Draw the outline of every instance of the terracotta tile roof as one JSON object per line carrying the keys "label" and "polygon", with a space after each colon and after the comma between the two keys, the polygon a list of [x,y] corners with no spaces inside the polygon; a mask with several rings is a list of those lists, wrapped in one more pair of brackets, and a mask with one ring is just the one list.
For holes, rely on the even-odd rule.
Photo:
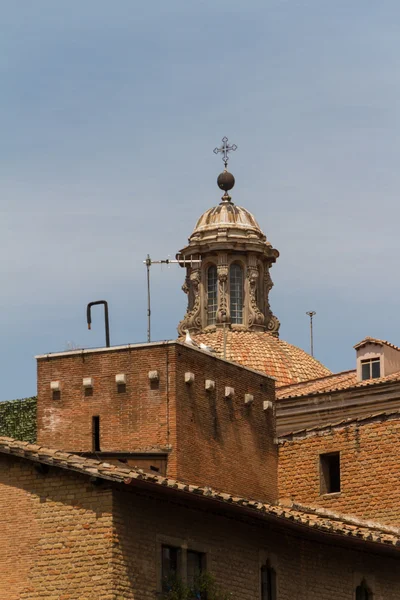
{"label": "terracotta tile roof", "polygon": [[303,383],[290,385],[280,388],[276,393],[277,399],[282,400],[297,397],[312,396],[320,394],[331,393],[347,390],[360,388],[380,385],[400,381],[400,371],[391,374],[384,377],[361,381],[357,381],[356,370],[352,371],[346,371],[328,376],[308,381]]}
{"label": "terracotta tile roof", "polygon": [[283,443],[286,441],[290,441],[293,439],[302,439],[318,435],[324,432],[328,432],[334,429],[339,429],[356,424],[359,425],[363,425],[379,421],[397,420],[400,419],[400,410],[396,410],[392,411],[383,411],[359,417],[351,417],[327,424],[317,425],[307,428],[296,430],[279,435],[278,439],[278,443]]}
{"label": "terracotta tile roof", "polygon": [[368,336],[362,340],[362,341],[358,343],[353,347],[356,349],[360,348],[367,344],[372,343],[380,345],[385,345],[394,349],[398,351],[400,351],[399,347],[387,341],[374,338]]}
{"label": "terracotta tile roof", "polygon": [[[232,330],[228,329],[226,333],[226,358],[242,365],[262,372],[275,378],[277,387],[328,375],[332,372],[323,365],[304,351],[268,333],[260,332]],[[213,348],[219,357],[223,357],[223,329],[218,329],[211,332],[190,335],[198,343],[203,343]]]}
{"label": "terracotta tile roof", "polygon": [[304,396],[317,393],[321,393],[343,388],[343,386],[353,386],[357,383],[356,370],[351,370],[332,374],[307,381],[293,384],[286,386],[282,386],[276,393],[278,399],[297,396]]}
{"label": "terracotta tile roof", "polygon": [[147,473],[140,469],[114,465],[57,450],[45,448],[38,445],[17,441],[10,438],[0,437],[0,453],[14,456],[80,473],[88,476],[128,485],[134,482],[152,484],[173,490],[177,493],[199,497],[221,504],[232,506],[245,513],[284,525],[297,525],[306,530],[370,543],[377,547],[387,546],[398,552],[400,548],[400,529],[363,521],[350,517],[329,513],[325,509],[310,508],[292,504],[288,506],[268,504],[217,491],[210,488],[191,485],[161,476]]}

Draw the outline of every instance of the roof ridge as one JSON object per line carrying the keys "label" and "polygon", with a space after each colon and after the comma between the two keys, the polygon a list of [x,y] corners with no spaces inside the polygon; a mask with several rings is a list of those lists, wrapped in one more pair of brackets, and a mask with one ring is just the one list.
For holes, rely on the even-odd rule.
{"label": "roof ridge", "polygon": [[284,388],[289,388],[303,385],[307,385],[315,382],[331,378],[346,374],[355,373],[356,373],[356,369],[348,369],[350,370],[346,370],[335,373],[331,373],[327,375],[300,382],[296,382],[291,384],[287,384],[280,386],[280,391],[284,391],[286,389]]}
{"label": "roof ridge", "polygon": [[384,340],[368,336],[353,346],[356,350],[357,349],[368,343],[374,343],[382,345],[385,345],[394,349],[398,351],[400,351],[400,347],[399,347],[392,343],[386,340]]}
{"label": "roof ridge", "polygon": [[400,418],[400,409],[396,410],[390,411],[382,411],[375,413],[371,413],[360,417],[351,417],[330,423],[320,425],[316,425],[312,427],[295,430],[278,435],[278,442],[285,441],[285,438],[302,437],[306,436],[309,433],[315,433],[319,431],[350,425],[357,422],[362,423],[365,421],[378,420],[385,417],[387,418],[399,416]]}
{"label": "roof ridge", "polygon": [[[286,394],[279,396],[279,393],[282,388],[277,386],[277,400],[285,400],[289,398],[297,398],[329,394],[337,392],[349,391],[371,386],[384,385],[399,382],[400,370],[390,374],[383,377],[373,379],[357,381],[346,385],[338,383],[336,387],[326,388],[308,391],[291,395],[292,394]],[[304,382],[304,386],[305,388],[308,382]],[[309,382],[311,385],[312,381]]]}

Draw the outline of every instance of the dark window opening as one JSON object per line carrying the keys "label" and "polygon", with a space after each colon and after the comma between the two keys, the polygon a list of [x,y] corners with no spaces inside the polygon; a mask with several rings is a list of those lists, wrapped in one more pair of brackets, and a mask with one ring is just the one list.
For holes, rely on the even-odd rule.
{"label": "dark window opening", "polygon": [[178,576],[178,563],[179,549],[175,547],[163,545],[161,550],[162,554],[161,574],[162,576],[162,591],[166,592],[170,591],[173,587],[176,580]]}
{"label": "dark window opening", "polygon": [[229,282],[230,288],[230,312],[231,322],[234,324],[242,324],[243,320],[243,269],[239,264],[233,263],[230,268]]}
{"label": "dark window opening", "polygon": [[118,383],[117,386],[117,393],[125,393],[126,391],[126,384],[124,383]]}
{"label": "dark window opening", "polygon": [[208,268],[207,275],[207,325],[215,324],[216,320],[216,316],[218,305],[218,285],[217,268],[214,264]]}
{"label": "dark window opening", "polygon": [[193,598],[197,600],[206,600],[207,597],[205,591],[201,589],[202,587],[201,575],[205,570],[205,555],[204,553],[188,550],[187,553],[187,583],[193,594]]}
{"label": "dark window opening", "polygon": [[334,453],[324,454],[320,454],[320,465],[321,487],[321,494],[341,492],[340,475],[340,455],[339,451]]}
{"label": "dark window opening", "polygon": [[151,471],[159,472],[160,469],[158,469],[160,468],[153,465],[151,465],[150,468]]}
{"label": "dark window opening", "polygon": [[54,390],[52,393],[52,399],[56,401],[57,401],[61,399],[61,394],[60,390]]}
{"label": "dark window opening", "polygon": [[85,397],[93,396],[93,387],[85,387],[85,389],[84,393]]}
{"label": "dark window opening", "polygon": [[100,451],[100,417],[98,416],[93,416],[92,419],[92,441],[93,451],[96,452]]}
{"label": "dark window opening", "polygon": [[362,378],[363,382],[365,380],[379,378],[380,376],[380,358],[375,358],[361,361]]}
{"label": "dark window opening", "polygon": [[366,584],[367,583],[363,580],[361,584],[356,588],[356,600],[372,600],[373,596],[372,597],[372,593]]}
{"label": "dark window opening", "polygon": [[261,571],[261,600],[276,600],[276,573],[274,569],[268,564],[262,566]]}

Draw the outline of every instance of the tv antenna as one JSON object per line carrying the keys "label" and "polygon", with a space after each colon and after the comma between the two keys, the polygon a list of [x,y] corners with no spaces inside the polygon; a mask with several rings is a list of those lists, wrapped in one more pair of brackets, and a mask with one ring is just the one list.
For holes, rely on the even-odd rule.
{"label": "tv antenna", "polygon": [[201,262],[201,257],[197,259],[189,258],[191,259],[169,259],[155,260],[151,259],[150,255],[148,253],[146,260],[142,262],[146,265],[147,275],[147,342],[151,342],[151,297],[150,274],[150,267],[155,264],[164,264],[168,265],[173,264],[178,264],[181,266],[190,265],[188,266],[200,265],[202,261]]}
{"label": "tv antenna", "polygon": [[312,357],[314,356],[313,339],[313,318],[316,314],[316,312],[314,311],[309,311],[305,313],[310,317],[310,352]]}

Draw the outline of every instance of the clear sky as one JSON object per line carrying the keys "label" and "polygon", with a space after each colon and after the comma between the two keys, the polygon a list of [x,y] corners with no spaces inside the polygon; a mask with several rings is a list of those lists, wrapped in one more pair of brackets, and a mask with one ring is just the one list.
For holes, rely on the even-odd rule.
{"label": "clear sky", "polygon": [[[224,135],[239,146],[229,165],[237,180],[232,199],[254,213],[266,235],[282,255],[273,269],[272,309],[281,321],[281,337],[308,350],[308,310],[315,310],[315,355],[334,371],[355,367],[354,344],[368,334],[400,344],[399,302],[400,78],[400,4],[398,0],[179,0],[140,2],[133,0],[0,0],[1,16],[0,37],[0,401],[35,394],[36,388],[35,354],[104,344],[104,328],[100,309],[93,313],[93,331],[86,330],[85,309],[87,302],[103,298],[109,301],[112,345],[146,340],[146,298],[144,257],[171,257],[184,245],[199,215],[220,200],[216,179],[223,162],[211,152]],[[177,323],[184,313],[186,299],[180,288],[184,278],[182,269],[153,267],[153,339],[175,338]]]}

